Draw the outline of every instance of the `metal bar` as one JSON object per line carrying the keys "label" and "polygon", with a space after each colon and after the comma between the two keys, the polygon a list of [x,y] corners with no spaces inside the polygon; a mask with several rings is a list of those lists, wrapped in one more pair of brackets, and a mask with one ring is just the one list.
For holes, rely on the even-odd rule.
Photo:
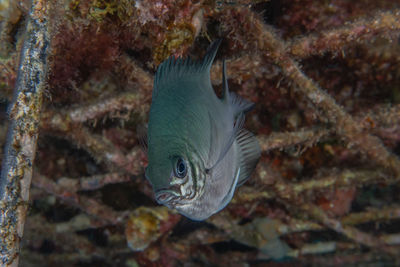
{"label": "metal bar", "polygon": [[5,266],[18,266],[18,259],[26,214],[32,174],[32,168],[35,155],[43,91],[45,87],[47,66],[47,58],[49,47],[48,13],[49,7],[46,0],[33,0],[26,29],[25,40],[21,51],[19,69],[13,99],[9,108],[9,125],[4,153],[3,164],[0,179],[0,265]]}

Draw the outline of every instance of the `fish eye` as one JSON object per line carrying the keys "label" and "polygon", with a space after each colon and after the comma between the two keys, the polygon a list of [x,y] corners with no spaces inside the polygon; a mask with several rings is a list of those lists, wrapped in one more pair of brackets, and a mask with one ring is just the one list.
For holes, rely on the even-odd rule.
{"label": "fish eye", "polygon": [[186,176],[187,172],[187,166],[185,161],[180,157],[177,161],[176,163],[175,172],[176,177],[180,178],[184,178]]}

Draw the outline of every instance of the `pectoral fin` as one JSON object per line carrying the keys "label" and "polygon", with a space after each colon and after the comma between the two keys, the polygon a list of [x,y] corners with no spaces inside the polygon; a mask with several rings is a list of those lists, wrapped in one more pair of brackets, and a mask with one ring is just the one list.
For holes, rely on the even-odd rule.
{"label": "pectoral fin", "polygon": [[233,144],[237,139],[245,121],[245,116],[243,112],[238,115],[233,128],[231,132],[230,132],[228,136],[224,137],[219,136],[219,131],[215,121],[209,112],[210,124],[210,136],[211,140],[210,149],[210,159],[213,159],[214,153],[218,153],[218,157],[209,170],[211,170],[217,166],[222,160]]}

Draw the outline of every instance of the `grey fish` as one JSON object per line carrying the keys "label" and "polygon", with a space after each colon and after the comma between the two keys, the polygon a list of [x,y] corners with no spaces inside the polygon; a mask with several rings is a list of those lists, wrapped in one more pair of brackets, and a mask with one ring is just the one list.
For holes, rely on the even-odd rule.
{"label": "grey fish", "polygon": [[224,208],[232,198],[236,187],[242,184],[247,180],[254,169],[260,157],[261,151],[256,137],[244,128],[245,113],[251,109],[254,104],[229,91],[226,73],[225,60],[223,64],[223,96],[219,98],[212,87],[210,77],[210,69],[221,41],[216,41],[211,44],[205,57],[200,61],[194,61],[189,58],[183,59],[170,57],[159,66],[155,77],[148,126],[148,159],[149,163],[146,169],[146,176],[152,185],[157,202],[177,211],[181,214],[193,220],[204,220]]}

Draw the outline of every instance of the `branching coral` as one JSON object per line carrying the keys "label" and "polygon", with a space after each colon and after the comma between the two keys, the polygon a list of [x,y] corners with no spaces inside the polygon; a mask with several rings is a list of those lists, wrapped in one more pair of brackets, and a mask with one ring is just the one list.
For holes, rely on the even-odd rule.
{"label": "branching coral", "polygon": [[[399,102],[400,64],[398,39],[400,30],[400,5],[392,1],[355,1],[340,0],[333,3],[309,1],[239,1],[227,2],[154,0],[150,1],[74,1],[54,5],[54,33],[50,36],[51,50],[47,51],[51,64],[41,116],[37,155],[32,183],[31,207],[26,226],[25,243],[21,253],[24,266],[43,266],[44,261],[55,264],[99,266],[99,258],[104,266],[153,265],[172,266],[186,262],[199,265],[264,262],[286,257],[289,264],[318,264],[329,258],[335,263],[357,264],[380,263],[394,264],[399,261],[399,230],[395,227],[399,220],[400,136]],[[252,178],[236,191],[234,199],[224,210],[202,223],[191,222],[170,210],[156,206],[150,185],[143,176],[147,158],[140,145],[151,101],[153,75],[158,64],[168,56],[199,55],[208,46],[209,40],[224,37],[221,49],[210,75],[218,93],[221,85],[221,58],[226,58],[230,89],[257,103],[255,109],[248,117],[248,127],[257,135],[264,153]],[[28,10],[22,2],[19,8],[1,17],[0,106],[0,118],[6,118],[5,107],[10,104],[18,67],[18,57],[24,38],[19,32]],[[24,118],[37,109],[28,106],[22,111],[12,107],[11,119]],[[38,127],[22,133],[35,140]],[[21,62],[30,58],[21,53]],[[5,129],[6,124],[0,121],[0,129]],[[8,163],[8,156],[0,158]],[[7,136],[0,134],[1,142]]]}

